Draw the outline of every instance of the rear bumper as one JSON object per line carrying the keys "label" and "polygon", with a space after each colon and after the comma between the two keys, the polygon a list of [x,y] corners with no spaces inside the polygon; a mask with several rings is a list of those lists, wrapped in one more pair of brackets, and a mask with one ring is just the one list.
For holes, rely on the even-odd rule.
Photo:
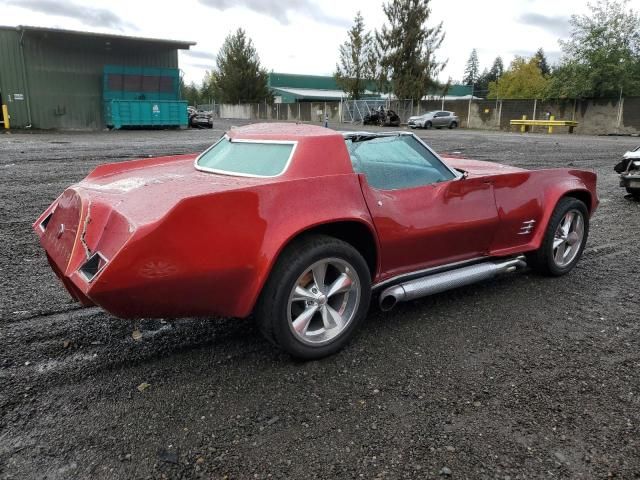
{"label": "rear bumper", "polygon": [[620,177],[620,186],[633,189],[640,189],[640,175],[622,174]]}
{"label": "rear bumper", "polygon": [[47,252],[46,256],[49,263],[52,269],[67,291],[74,300],[78,302],[84,306],[95,306],[95,303],[85,295],[83,291],[75,285],[71,279],[63,274]]}

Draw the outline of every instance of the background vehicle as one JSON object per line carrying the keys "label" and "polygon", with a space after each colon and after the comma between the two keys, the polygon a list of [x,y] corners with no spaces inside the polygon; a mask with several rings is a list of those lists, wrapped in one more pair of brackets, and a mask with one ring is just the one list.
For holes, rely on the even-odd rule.
{"label": "background vehicle", "polygon": [[454,112],[446,111],[432,111],[416,116],[409,117],[408,124],[410,128],[424,128],[428,129],[433,127],[438,128],[444,127],[453,128],[457,128],[459,125],[459,119]]}
{"label": "background vehicle", "polygon": [[210,111],[198,110],[192,107],[189,107],[189,127],[198,127],[213,128],[213,112]]}
{"label": "background vehicle", "polygon": [[330,355],[344,346],[366,314],[374,290],[381,306],[386,311],[398,303],[530,266],[547,275],[561,276],[574,268],[586,244],[590,218],[598,204],[595,173],[573,169],[531,171],[488,162],[440,157],[410,132],[350,132],[343,135],[318,126],[286,124],[259,124],[233,129],[202,154],[145,159],[99,166],[79,183],[67,188],[33,225],[53,269],[74,298],[85,305],[98,305],[119,317],[254,316],[266,338],[296,357],[309,359]]}
{"label": "background vehicle", "polygon": [[363,125],[391,126],[400,126],[400,118],[395,111],[391,110],[372,110],[364,116],[363,121]]}
{"label": "background vehicle", "polygon": [[615,171],[620,174],[620,186],[624,187],[628,193],[640,199],[640,146],[635,149],[624,154],[622,161],[617,164],[614,168]]}

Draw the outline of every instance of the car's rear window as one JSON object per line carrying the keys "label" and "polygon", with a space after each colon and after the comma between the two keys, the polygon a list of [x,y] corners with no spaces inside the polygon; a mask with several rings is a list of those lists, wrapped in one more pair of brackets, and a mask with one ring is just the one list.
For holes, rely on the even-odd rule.
{"label": "car's rear window", "polygon": [[197,167],[202,170],[232,175],[267,177],[277,176],[284,172],[290,160],[295,144],[294,142],[279,142],[231,140],[225,137],[201,155],[196,162]]}

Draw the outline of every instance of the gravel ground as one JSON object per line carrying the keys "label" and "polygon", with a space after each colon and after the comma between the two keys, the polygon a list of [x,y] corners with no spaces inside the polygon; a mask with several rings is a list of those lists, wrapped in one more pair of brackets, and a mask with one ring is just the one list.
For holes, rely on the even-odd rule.
{"label": "gravel ground", "polygon": [[[322,361],[299,363],[273,350],[249,321],[186,319],[175,321],[121,321],[95,308],[81,309],[72,303],[49,267],[29,225],[66,186],[84,177],[95,165],[132,158],[203,150],[228,124],[213,130],[88,133],[15,133],[0,136],[0,478],[421,478],[640,478],[640,306],[638,288],[638,236],[640,232],[640,203],[626,198],[611,167],[640,140],[631,138],[436,130],[418,132],[437,150],[534,169],[569,165],[598,171],[601,202],[583,258],[571,275],[556,279],[541,278],[527,271],[398,306],[388,314],[373,307],[355,340],[343,352]],[[142,333],[137,342],[131,335],[135,329]]]}

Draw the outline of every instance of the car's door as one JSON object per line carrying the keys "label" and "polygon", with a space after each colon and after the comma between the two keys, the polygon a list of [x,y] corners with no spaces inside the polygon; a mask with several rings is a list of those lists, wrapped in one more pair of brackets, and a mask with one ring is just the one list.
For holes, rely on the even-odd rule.
{"label": "car's door", "polygon": [[444,126],[448,125],[448,117],[449,113],[447,112],[441,111],[436,114],[436,121],[437,126]]}
{"label": "car's door", "polygon": [[347,141],[355,171],[362,174],[360,178],[364,197],[373,219],[381,247],[381,270],[388,276],[479,257],[487,254],[499,222],[492,185],[481,178],[465,178],[451,170],[429,149],[412,135],[399,135],[359,141]]}

